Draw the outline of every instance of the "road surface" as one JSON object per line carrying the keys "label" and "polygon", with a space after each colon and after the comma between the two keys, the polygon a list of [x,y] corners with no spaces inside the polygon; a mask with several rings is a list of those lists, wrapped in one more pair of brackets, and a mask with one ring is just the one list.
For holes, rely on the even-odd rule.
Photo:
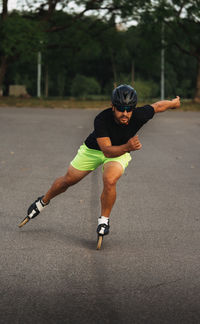
{"label": "road surface", "polygon": [[102,249],[96,252],[96,230],[100,207],[99,198],[102,190],[101,167],[65,193],[54,199],[42,214],[19,230],[18,225],[26,215],[26,211],[33,200],[45,193],[55,178],[64,174],[77,149],[92,130],[94,116],[100,111],[96,110],[75,110],[24,108],[0,108],[0,248],[0,323],[7,324],[51,324],[55,323],[100,324],[112,323],[127,324],[176,323],[185,324],[200,323],[200,160],[200,113],[172,111],[159,114],[139,131],[139,137],[143,145],[142,150],[132,153],[132,160],[118,184],[118,198],[111,215],[111,233],[104,240]]}

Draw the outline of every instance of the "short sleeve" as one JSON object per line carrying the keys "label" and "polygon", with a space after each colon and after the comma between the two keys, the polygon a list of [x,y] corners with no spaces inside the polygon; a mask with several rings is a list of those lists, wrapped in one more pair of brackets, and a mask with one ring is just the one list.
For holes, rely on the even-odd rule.
{"label": "short sleeve", "polygon": [[102,118],[97,117],[96,119],[95,117],[94,124],[95,136],[96,138],[103,137],[109,137],[108,127],[105,126],[107,126],[105,120]]}
{"label": "short sleeve", "polygon": [[136,108],[136,114],[137,118],[143,122],[144,123],[145,123],[149,120],[152,119],[155,113],[154,108],[150,105],[144,105],[146,106]]}

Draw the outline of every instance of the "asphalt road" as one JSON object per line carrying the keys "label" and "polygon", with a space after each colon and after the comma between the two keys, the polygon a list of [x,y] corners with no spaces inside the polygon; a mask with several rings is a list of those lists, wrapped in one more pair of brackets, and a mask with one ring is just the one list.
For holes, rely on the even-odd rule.
{"label": "asphalt road", "polygon": [[99,199],[102,189],[101,168],[92,173],[66,193],[54,199],[44,212],[21,229],[17,225],[26,215],[26,211],[32,201],[46,192],[55,178],[64,174],[69,163],[93,126],[93,119],[99,110],[26,109],[22,108],[0,108],[0,289],[0,323],[25,324],[67,323],[88,324],[124,323],[129,324],[150,323],[175,323],[185,324],[200,323],[200,150],[200,113],[171,111],[158,115],[140,130],[139,136],[143,146],[142,150],[131,154],[133,159],[118,184],[118,197],[111,216],[111,233],[104,240],[102,249],[96,252],[96,229],[100,206]]}

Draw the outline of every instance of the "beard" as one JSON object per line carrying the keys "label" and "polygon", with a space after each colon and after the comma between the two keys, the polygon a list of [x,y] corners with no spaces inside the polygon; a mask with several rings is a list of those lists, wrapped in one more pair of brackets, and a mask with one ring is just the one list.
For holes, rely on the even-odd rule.
{"label": "beard", "polygon": [[120,124],[125,126],[129,124],[130,118],[127,117],[127,116],[123,116],[119,118],[118,121]]}
{"label": "beard", "polygon": [[129,123],[132,116],[132,114],[129,116],[122,114],[121,116],[117,115],[113,110],[113,116],[114,118],[116,123],[123,126],[127,126]]}

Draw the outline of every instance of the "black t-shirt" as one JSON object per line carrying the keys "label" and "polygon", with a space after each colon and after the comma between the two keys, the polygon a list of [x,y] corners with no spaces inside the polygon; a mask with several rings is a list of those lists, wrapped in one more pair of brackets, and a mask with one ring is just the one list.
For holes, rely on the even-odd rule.
{"label": "black t-shirt", "polygon": [[98,144],[96,139],[100,137],[109,137],[111,141],[112,145],[118,146],[127,143],[128,140],[135,135],[138,131],[149,119],[153,118],[155,112],[154,111],[153,107],[149,105],[145,105],[145,106],[134,109],[130,120],[128,125],[123,125],[119,124],[115,121],[113,113],[111,107],[103,111],[96,116],[94,122],[94,131],[89,135],[85,141],[87,147],[92,149],[101,150]]}

